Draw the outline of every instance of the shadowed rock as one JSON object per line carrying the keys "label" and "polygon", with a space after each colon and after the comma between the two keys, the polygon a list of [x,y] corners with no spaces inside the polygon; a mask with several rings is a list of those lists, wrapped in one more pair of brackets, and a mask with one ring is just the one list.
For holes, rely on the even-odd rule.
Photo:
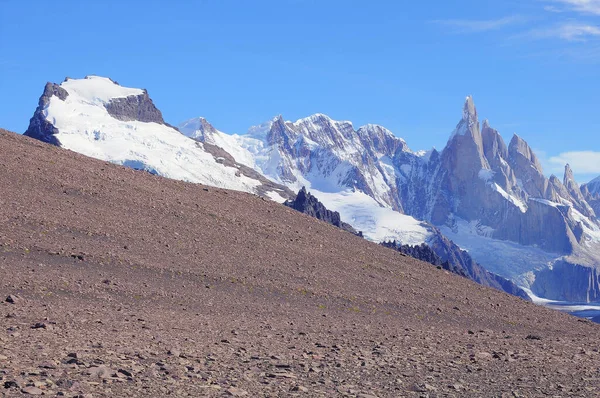
{"label": "shadowed rock", "polygon": [[60,146],[60,141],[54,136],[58,133],[58,129],[51,124],[45,117],[44,112],[48,105],[52,96],[57,96],[59,99],[64,101],[68,96],[68,92],[57,84],[48,82],[45,87],[42,95],[39,100],[37,108],[24,135],[28,136],[53,145]]}
{"label": "shadowed rock", "polygon": [[339,212],[329,210],[314,196],[307,192],[306,188],[302,187],[294,200],[289,200],[284,203],[284,205],[300,212],[328,223],[349,232],[358,236],[362,236],[362,232],[357,232],[351,225],[342,221]]}

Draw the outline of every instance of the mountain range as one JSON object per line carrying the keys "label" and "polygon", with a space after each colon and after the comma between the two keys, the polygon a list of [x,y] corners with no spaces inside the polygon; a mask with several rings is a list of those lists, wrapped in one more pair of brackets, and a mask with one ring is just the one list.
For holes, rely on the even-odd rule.
{"label": "mountain range", "polygon": [[596,216],[600,206],[600,177],[580,187],[574,179],[572,170],[566,165],[563,179],[544,175],[540,162],[528,144],[515,134],[508,145],[486,119],[480,124],[473,99],[467,96],[460,120],[443,150],[412,151],[406,142],[382,126],[368,125],[355,129],[351,122],[334,120],[320,113],[294,122],[286,121],[280,116],[250,129],[243,135],[224,134],[203,118],[190,119],[175,128],[165,122],[145,90],[126,88],[107,78],[90,76],[83,79],[68,79],[60,84],[47,83],[25,135],[89,156],[172,178],[253,193],[280,202],[296,197],[294,193],[304,186],[330,210],[339,212],[341,218],[369,239],[378,242],[393,240],[405,245],[428,244],[444,262],[454,257],[453,266],[478,282],[516,293],[518,284],[535,298],[584,302],[600,302],[600,224]]}

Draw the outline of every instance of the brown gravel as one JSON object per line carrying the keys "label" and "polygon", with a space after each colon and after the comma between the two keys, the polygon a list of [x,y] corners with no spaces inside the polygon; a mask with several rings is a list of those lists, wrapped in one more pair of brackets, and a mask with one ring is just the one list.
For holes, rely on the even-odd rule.
{"label": "brown gravel", "polygon": [[287,208],[252,195],[169,180],[95,160],[0,130],[0,396],[42,395],[74,397],[185,396],[464,397],[600,396],[599,325],[522,301],[370,243]]}

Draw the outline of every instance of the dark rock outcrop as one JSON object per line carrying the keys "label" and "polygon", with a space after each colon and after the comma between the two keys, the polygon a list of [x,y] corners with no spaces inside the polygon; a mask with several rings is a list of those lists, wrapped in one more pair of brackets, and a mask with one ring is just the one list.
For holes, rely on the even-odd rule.
{"label": "dark rock outcrop", "polygon": [[328,223],[358,236],[362,237],[362,233],[357,231],[349,224],[342,221],[339,212],[329,210],[314,196],[308,192],[305,187],[303,187],[298,193],[295,199],[284,202],[284,205],[300,212]]}
{"label": "dark rock outcrop", "polygon": [[60,146],[60,141],[54,136],[58,133],[58,129],[52,125],[49,121],[47,121],[44,112],[48,105],[53,95],[64,101],[68,96],[68,92],[57,84],[48,82],[45,87],[42,95],[39,100],[38,105],[34,114],[30,121],[28,128],[24,135],[28,136],[53,145]]}
{"label": "dark rock outcrop", "polygon": [[395,241],[385,241],[379,244],[385,247],[390,248],[411,257],[443,268],[449,270],[450,267],[448,262],[443,262],[440,256],[437,255],[431,247],[424,243],[420,245],[415,245],[413,246],[399,243]]}
{"label": "dark rock outcrop", "polygon": [[158,110],[149,96],[146,90],[143,90],[143,94],[135,96],[135,95],[122,98],[114,98],[104,105],[109,114],[114,118],[121,121],[129,121],[152,122],[160,124],[167,125],[164,120],[162,114],[159,109]]}
{"label": "dark rock outcrop", "polygon": [[480,284],[497,289],[526,300],[531,300],[526,292],[511,281],[485,270],[481,265],[474,261],[470,255],[444,236],[436,229],[436,234],[429,244],[424,243],[416,246],[404,245],[396,241],[382,242],[381,245],[395,250],[409,256],[442,268],[448,271],[472,280]]}

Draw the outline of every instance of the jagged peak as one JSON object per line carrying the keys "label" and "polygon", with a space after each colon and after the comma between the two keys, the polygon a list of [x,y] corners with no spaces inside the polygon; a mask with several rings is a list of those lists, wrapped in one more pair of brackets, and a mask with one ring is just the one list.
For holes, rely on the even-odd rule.
{"label": "jagged peak", "polygon": [[491,126],[488,119],[484,119],[482,123],[482,129],[489,129],[487,128],[491,129]]}
{"label": "jagged peak", "polygon": [[475,105],[473,99],[472,95],[468,95],[465,100],[465,103],[463,109],[463,120],[468,121],[474,122],[477,121],[477,113]]}
{"label": "jagged peak", "polygon": [[570,166],[568,162],[565,166],[564,179],[564,185],[567,185],[568,182],[575,182],[573,171]]}
{"label": "jagged peak", "polygon": [[335,120],[325,114],[321,113],[316,113],[311,115],[304,118],[299,119],[292,123],[295,125],[298,125],[308,123],[316,123],[324,121],[335,124],[348,124],[352,125],[352,121],[341,121]]}
{"label": "jagged peak", "polygon": [[513,135],[509,144],[509,148],[512,148],[516,150],[526,148],[530,150],[528,143],[518,135],[514,132]]}
{"label": "jagged peak", "polygon": [[395,136],[390,130],[381,125],[377,124],[367,124],[362,126],[357,130],[362,130],[370,132],[374,131],[383,133],[384,134],[398,139],[402,141],[404,141],[404,140],[400,138]]}
{"label": "jagged peak", "polygon": [[182,123],[178,127],[179,131],[186,135],[191,136],[197,136],[197,132],[204,134],[208,132],[211,133],[215,133],[218,131],[206,118],[202,117],[197,117],[188,120]]}
{"label": "jagged peak", "polygon": [[466,97],[466,99],[463,108],[463,113],[462,118],[452,133],[450,137],[449,142],[457,136],[463,136],[470,132],[474,134],[474,128],[478,129],[478,123],[477,113],[472,96],[470,95]]}

